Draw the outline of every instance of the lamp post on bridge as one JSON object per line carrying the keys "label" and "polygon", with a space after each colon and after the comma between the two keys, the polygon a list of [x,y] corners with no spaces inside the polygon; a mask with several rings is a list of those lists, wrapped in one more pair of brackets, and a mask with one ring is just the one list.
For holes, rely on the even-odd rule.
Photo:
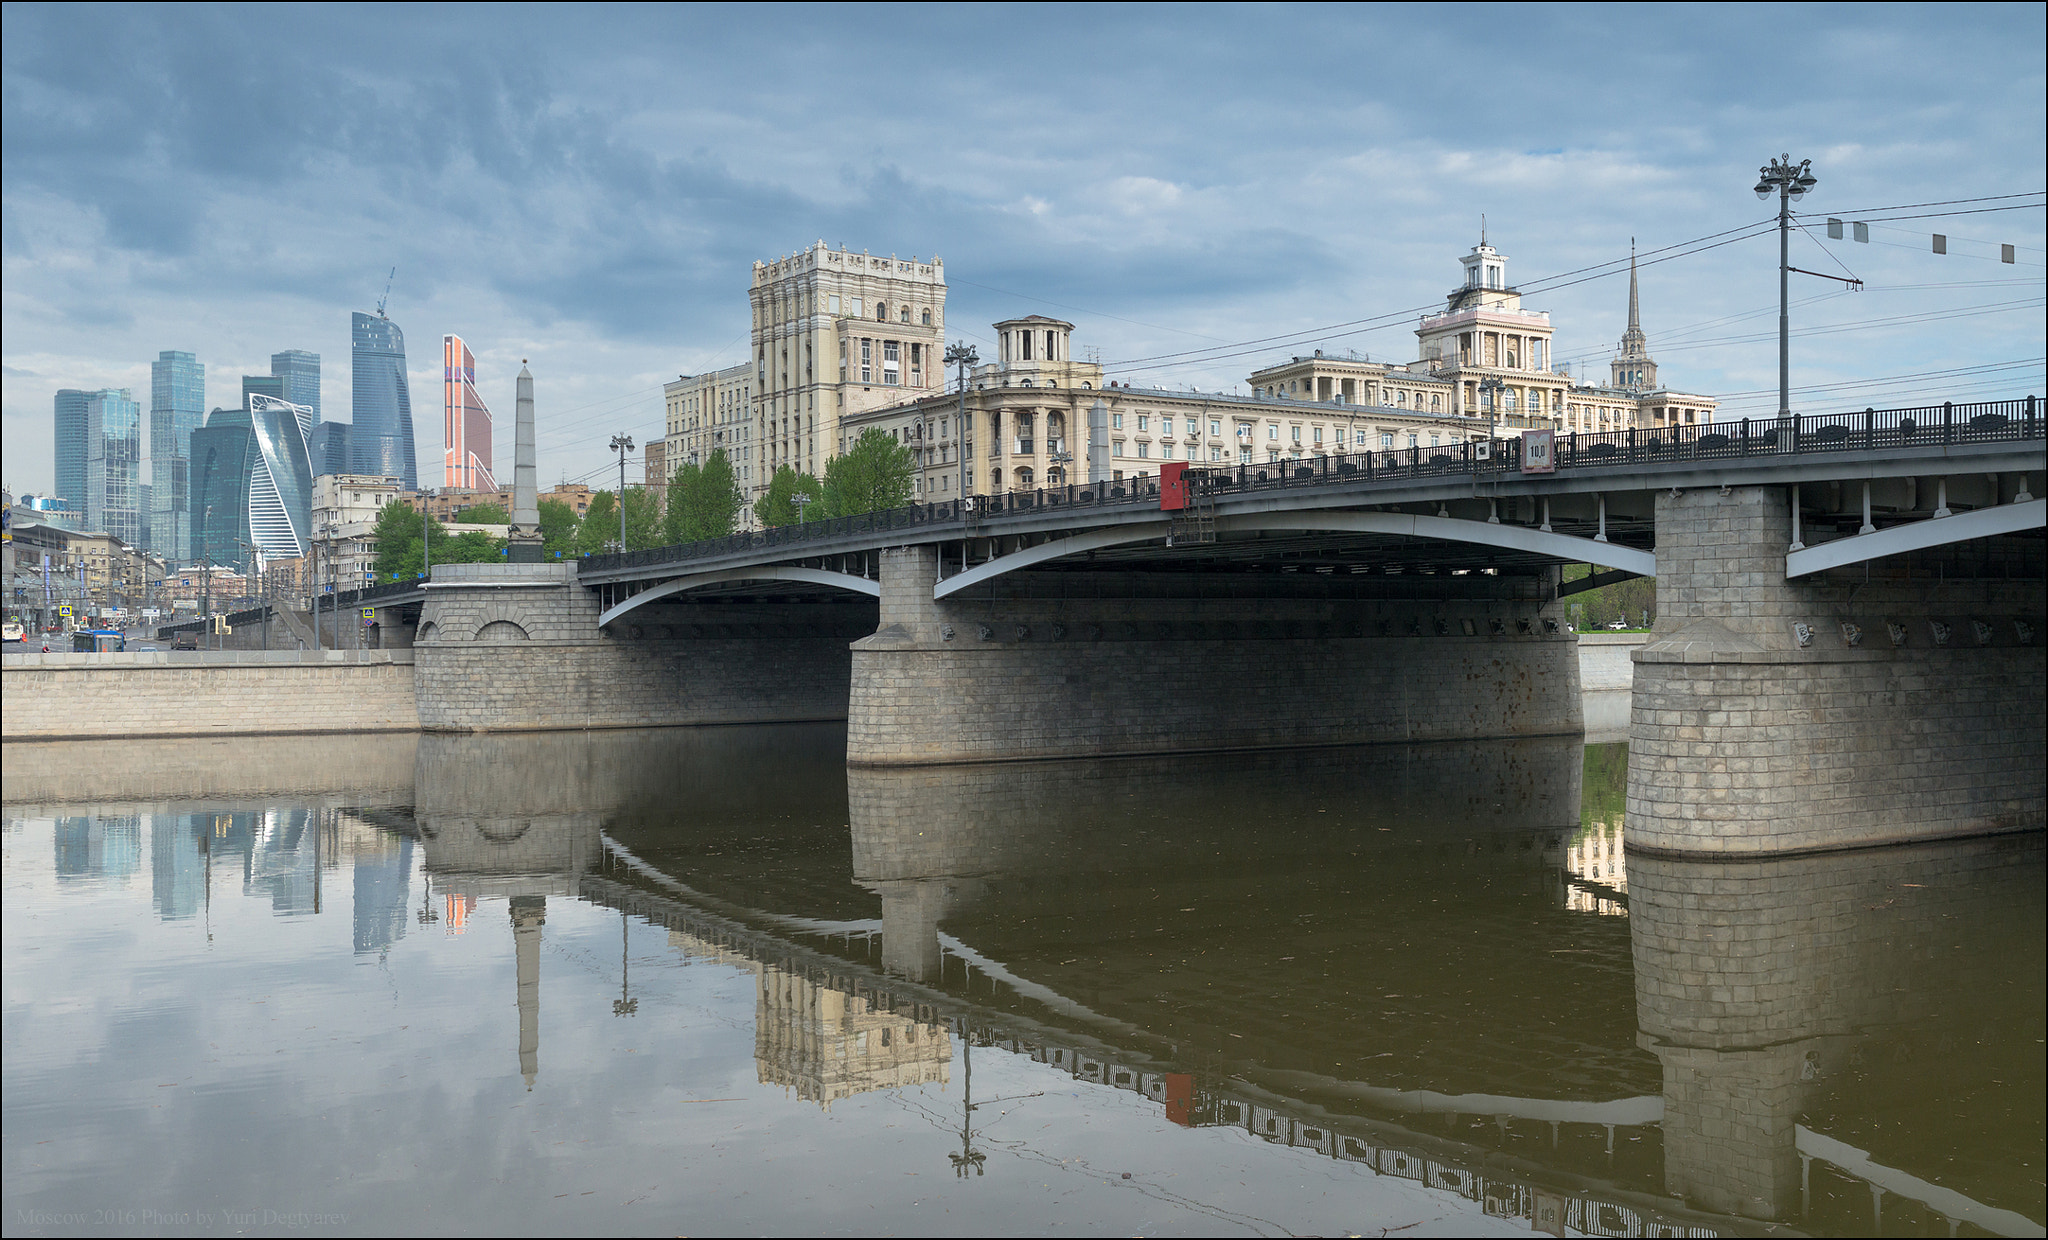
{"label": "lamp post on bridge", "polygon": [[1786,153],[1762,167],[1754,191],[1760,200],[1767,200],[1774,190],[1780,197],[1779,226],[1780,242],[1779,390],[1780,400],[1778,416],[1781,421],[1790,418],[1789,397],[1789,256],[1790,201],[1809,193],[1818,181],[1810,172],[1810,160],[1802,160],[1795,167]]}
{"label": "lamp post on bridge", "polygon": [[[1489,376],[1479,381],[1478,388],[1487,395],[1486,403],[1488,415],[1487,452],[1489,458],[1496,445],[1496,428],[1502,397],[1507,385],[1499,376]],[[1478,470],[1479,455],[1475,452],[1472,457],[1475,476]]]}
{"label": "lamp post on bridge", "polygon": [[611,449],[619,454],[619,474],[620,484],[618,494],[619,519],[620,525],[619,550],[622,554],[627,549],[625,504],[624,503],[626,454],[635,448],[634,441],[630,435],[614,435],[610,442]]}
{"label": "lamp post on bridge", "polygon": [[967,433],[968,421],[967,397],[969,368],[978,363],[978,356],[974,348],[964,342],[956,342],[948,347],[944,355],[944,364],[955,366],[959,382],[958,441],[960,445],[959,475],[960,481],[959,497],[963,522],[969,510]]}

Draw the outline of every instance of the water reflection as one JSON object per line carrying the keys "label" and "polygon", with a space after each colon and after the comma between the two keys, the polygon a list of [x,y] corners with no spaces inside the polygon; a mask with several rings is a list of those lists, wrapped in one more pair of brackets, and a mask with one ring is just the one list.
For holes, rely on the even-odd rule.
{"label": "water reflection", "polygon": [[[2039,837],[1726,866],[1622,854],[1622,750],[1559,740],[921,770],[846,770],[839,731],[803,728],[420,738],[333,772],[325,786],[296,766],[268,793],[264,775],[209,747],[208,795],[180,795],[168,751],[110,798],[40,759],[29,806],[8,806],[10,991],[22,929],[16,848],[30,819],[49,822],[48,890],[30,894],[37,918],[140,885],[147,850],[150,911],[165,931],[215,917],[222,892],[288,926],[348,907],[347,955],[392,976],[385,1038],[441,1009],[475,1079],[435,1075],[430,1091],[465,1109],[516,1070],[518,1106],[588,1102],[615,1115],[684,1080],[719,1082],[736,1049],[748,1084],[710,1083],[686,1101],[742,1102],[759,1116],[781,1095],[867,1135],[817,1155],[822,1168],[859,1165],[886,1228],[915,1220],[877,1179],[925,1169],[882,1152],[883,1104],[949,1134],[942,1163],[1008,1205],[988,1225],[1047,1226],[1057,1215],[1014,1200],[1046,1146],[1102,1133],[1221,1192],[1208,1147],[1175,1143],[1228,1134],[1344,1172],[1349,1215],[1288,1217],[1294,1229],[1333,1230],[1410,1190],[1484,1221],[1615,1234],[1721,1234],[1765,1219],[1842,1233],[1958,1225],[2036,1235],[2042,1207],[2042,851]],[[7,1159],[10,1208],[42,1191],[26,1151],[72,1081],[38,1041],[30,1007],[9,1000]],[[690,1144],[734,1130],[676,1106],[633,1142]],[[438,963],[440,982],[400,999],[403,970]],[[425,1113],[375,1141],[435,1143]],[[650,1078],[629,1058],[652,1041],[671,1048]],[[393,1056],[372,1071],[404,1079],[432,1059]],[[711,1060],[701,1040],[729,1027],[745,1036]],[[777,1227],[773,1213],[723,1216],[728,1226]],[[1008,1112],[1034,1115],[1029,1141],[1002,1127]],[[1288,1169],[1244,1182],[1284,1195]],[[1091,1094],[1144,1108],[1116,1119]],[[318,1056],[295,1060],[294,1079],[324,1071]],[[734,1181],[735,1200],[773,1182]],[[563,1005],[601,988],[602,1005]]]}

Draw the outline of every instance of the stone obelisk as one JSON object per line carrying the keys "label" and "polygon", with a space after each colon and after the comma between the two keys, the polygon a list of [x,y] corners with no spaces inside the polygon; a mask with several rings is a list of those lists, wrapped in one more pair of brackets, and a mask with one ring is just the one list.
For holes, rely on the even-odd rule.
{"label": "stone obelisk", "polygon": [[517,378],[516,397],[515,458],[513,500],[508,537],[508,561],[514,563],[541,563],[545,556],[537,506],[537,467],[533,379],[522,358],[522,368]]}

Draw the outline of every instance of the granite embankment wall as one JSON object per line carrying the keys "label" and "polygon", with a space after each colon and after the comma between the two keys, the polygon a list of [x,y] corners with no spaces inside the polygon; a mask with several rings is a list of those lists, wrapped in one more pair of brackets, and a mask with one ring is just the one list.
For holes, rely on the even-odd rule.
{"label": "granite embankment wall", "polygon": [[1633,652],[1651,640],[1647,633],[1590,632],[1579,635],[1578,646],[1585,735],[1589,743],[1626,741],[1630,725],[1630,703],[1634,677]]}
{"label": "granite embankment wall", "polygon": [[411,650],[394,651],[61,653],[8,655],[0,663],[0,739],[7,741],[414,731],[419,727]]}

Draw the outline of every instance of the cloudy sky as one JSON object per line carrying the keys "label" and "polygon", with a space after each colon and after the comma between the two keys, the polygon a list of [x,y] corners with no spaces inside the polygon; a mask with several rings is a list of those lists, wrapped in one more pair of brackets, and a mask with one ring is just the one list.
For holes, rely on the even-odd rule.
{"label": "cloudy sky", "polygon": [[207,365],[209,405],[239,402],[238,378],[289,347],[322,354],[326,416],[348,418],[348,312],[373,308],[395,266],[388,310],[409,337],[422,482],[439,475],[439,336],[454,331],[472,342],[484,395],[508,425],[518,359],[530,358],[539,386],[542,479],[604,478],[611,434],[659,435],[662,381],[744,357],[749,266],[815,242],[946,260],[949,334],[988,349],[990,321],[1040,311],[1075,321],[1078,342],[1131,382],[1231,390],[1257,365],[1317,346],[1407,361],[1416,311],[1442,301],[1484,215],[1530,305],[1553,312],[1558,356],[1601,373],[1625,322],[1628,244],[1673,255],[1643,270],[1644,324],[1667,383],[1724,397],[1737,413],[1775,406],[1776,237],[1739,232],[1771,215],[1749,192],[1759,165],[1780,152],[1811,159],[1820,181],[1805,210],[1874,220],[1870,245],[1794,235],[1794,266],[1863,278],[1864,291],[1794,275],[1794,400],[1810,409],[2043,391],[2045,9],[2041,6],[1359,7],[766,6],[559,8],[7,6],[3,12],[4,482],[19,494],[51,485],[52,394],[61,387],[147,387],[158,350],[191,350]]}

